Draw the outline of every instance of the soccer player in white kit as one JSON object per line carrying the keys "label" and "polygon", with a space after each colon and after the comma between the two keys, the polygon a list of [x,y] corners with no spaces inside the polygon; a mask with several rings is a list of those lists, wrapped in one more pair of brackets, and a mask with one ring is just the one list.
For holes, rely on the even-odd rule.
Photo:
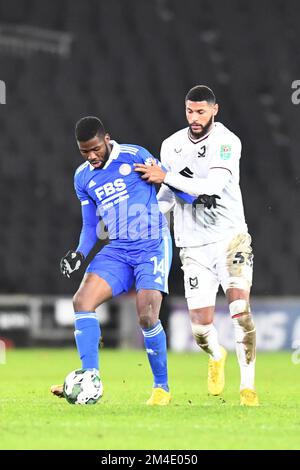
{"label": "soccer player in white kit", "polygon": [[[174,209],[174,231],[175,243],[180,249],[180,256],[184,273],[185,291],[194,338],[199,346],[210,356],[208,374],[208,390],[213,395],[221,395],[225,384],[224,369],[227,352],[219,343],[217,331],[213,324],[216,294],[221,284],[228,302],[230,314],[234,325],[236,348],[241,377],[240,390],[240,404],[248,406],[258,406],[258,399],[255,387],[256,332],[250,308],[249,298],[252,281],[253,259],[251,240],[245,220],[241,193],[239,183],[239,162],[241,154],[241,141],[236,135],[219,122],[215,122],[218,106],[213,91],[206,86],[200,85],[192,88],[186,95],[185,102],[188,126],[172,135],[162,143],[161,154],[162,168],[155,164],[148,166],[138,164],[135,170],[143,173],[142,178],[152,183],[163,183],[158,194],[160,210],[165,213]],[[173,193],[173,187],[195,197],[196,201],[192,204],[187,203]]]}

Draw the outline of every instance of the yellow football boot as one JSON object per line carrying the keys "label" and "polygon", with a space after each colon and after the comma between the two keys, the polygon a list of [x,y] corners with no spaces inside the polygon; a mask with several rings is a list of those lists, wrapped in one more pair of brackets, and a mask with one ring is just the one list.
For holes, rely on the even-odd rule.
{"label": "yellow football boot", "polygon": [[209,359],[208,374],[208,390],[209,394],[216,396],[221,394],[223,392],[225,384],[225,375],[224,371],[225,367],[225,363],[227,355],[227,351],[221,346],[221,351],[222,355],[221,359],[216,361],[211,358]]}
{"label": "yellow football boot", "polygon": [[60,385],[52,385],[50,389],[51,393],[56,396],[60,398],[64,398],[63,391],[63,386],[62,384]]}
{"label": "yellow football boot", "polygon": [[154,406],[152,405],[164,406],[169,404],[171,400],[171,394],[165,390],[161,388],[153,388],[151,396],[146,403],[147,405]]}
{"label": "yellow football boot", "polygon": [[259,406],[259,403],[256,391],[252,389],[249,389],[245,388],[247,389],[242,389],[240,392],[240,405],[243,406]]}

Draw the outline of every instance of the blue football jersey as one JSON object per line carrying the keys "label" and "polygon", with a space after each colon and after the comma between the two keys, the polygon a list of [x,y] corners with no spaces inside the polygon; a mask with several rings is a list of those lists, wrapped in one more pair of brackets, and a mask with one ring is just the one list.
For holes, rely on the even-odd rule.
{"label": "blue football jersey", "polygon": [[83,163],[75,172],[74,184],[77,196],[81,202],[83,217],[83,225],[93,227],[95,222],[86,219],[102,219],[108,231],[110,240],[123,240],[127,242],[144,239],[157,239],[161,237],[162,231],[167,224],[165,217],[159,212],[155,186],[144,181],[139,173],[134,171],[134,163],[150,164],[154,157],[145,149],[137,145],[121,144],[111,140],[112,151],[103,168],[95,169],[87,162]]}

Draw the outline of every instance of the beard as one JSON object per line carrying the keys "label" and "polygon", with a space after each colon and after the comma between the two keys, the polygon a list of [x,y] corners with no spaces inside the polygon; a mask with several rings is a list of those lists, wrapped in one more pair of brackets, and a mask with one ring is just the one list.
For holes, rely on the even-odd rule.
{"label": "beard", "polygon": [[201,126],[201,130],[198,132],[194,132],[190,124],[189,129],[190,134],[193,139],[197,140],[205,136],[209,131],[214,121],[214,117],[213,115],[205,126]]}
{"label": "beard", "polygon": [[[106,152],[103,158],[99,162],[99,166],[95,167],[94,168],[98,170],[102,169],[105,165],[110,156],[111,150],[110,146],[107,143],[106,145]],[[92,165],[92,162],[91,163]]]}
{"label": "beard", "polygon": [[107,143],[106,145],[106,152],[104,156],[103,163],[101,166],[101,168],[104,166],[109,158],[111,151],[111,149],[109,145]]}

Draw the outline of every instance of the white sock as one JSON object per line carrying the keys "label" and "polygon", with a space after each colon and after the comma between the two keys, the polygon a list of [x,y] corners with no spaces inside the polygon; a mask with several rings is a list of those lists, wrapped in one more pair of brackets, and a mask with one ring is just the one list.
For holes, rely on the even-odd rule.
{"label": "white sock", "polygon": [[207,353],[208,353],[211,358],[215,360],[220,360],[222,356],[220,345],[218,339],[218,334],[216,329],[213,324],[204,325],[196,324],[192,323],[192,331],[195,339],[200,348]]}
{"label": "white sock", "polygon": [[236,351],[240,369],[241,381],[240,386],[240,390],[247,388],[250,389],[255,389],[255,370],[256,348],[256,332],[251,313],[248,315],[242,315],[232,319],[234,327],[236,346]]}

